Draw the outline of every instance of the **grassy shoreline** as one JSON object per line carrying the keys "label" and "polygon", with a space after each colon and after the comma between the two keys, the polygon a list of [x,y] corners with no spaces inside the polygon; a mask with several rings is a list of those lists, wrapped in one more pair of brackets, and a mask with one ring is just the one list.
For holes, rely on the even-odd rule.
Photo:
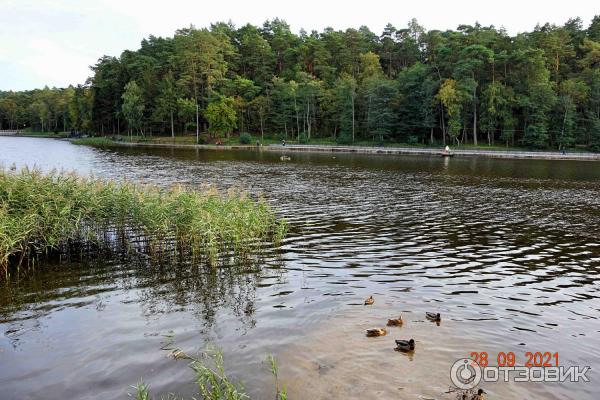
{"label": "grassy shoreline", "polygon": [[[281,152],[309,152],[320,153],[333,152],[363,154],[423,155],[428,156],[439,156],[444,148],[438,147],[427,147],[418,145],[389,144],[385,146],[363,145],[302,144],[288,143],[284,146],[278,143],[273,143],[260,146],[253,144],[241,144],[230,140],[219,145],[213,144],[197,144],[178,140],[174,141],[163,138],[150,140],[113,140],[107,137],[89,137],[91,138],[73,139],[72,143],[80,145],[88,145],[101,148],[116,147],[116,146],[131,147],[190,148],[195,148],[217,150],[255,150]],[[563,152],[543,150],[531,150],[519,148],[506,148],[474,146],[465,146],[451,147],[452,154],[461,157],[477,157],[521,159],[569,160],[600,161],[600,153],[591,153],[574,150],[574,151]]]}
{"label": "grassy shoreline", "polygon": [[[76,138],[70,139],[73,143],[97,146],[107,146],[122,143],[157,144],[166,144],[200,146],[204,145],[208,146],[216,145],[217,138],[209,139],[205,134],[201,135],[201,142],[197,144],[195,135],[188,134],[184,135],[179,134],[175,137],[167,136],[135,136],[119,135],[91,136],[83,138]],[[330,137],[314,137],[306,142],[299,142],[295,140],[286,140],[287,145],[316,146],[346,147],[406,148],[425,149],[442,149],[446,146],[441,143],[427,143],[379,142],[362,138],[357,140],[353,143],[337,143],[335,139]],[[477,145],[469,144],[449,145],[454,150],[492,151],[515,152],[545,152],[562,153],[555,149],[533,149],[525,147],[496,144],[491,145],[483,144]],[[219,138],[222,146],[255,146],[258,142],[265,146],[281,144],[281,140],[271,136],[249,135],[251,143],[241,143],[239,135],[234,134],[227,138]],[[50,138],[69,139],[69,132],[32,132],[25,131],[13,137],[29,137]],[[600,152],[593,152],[583,148],[573,147],[567,149],[567,153],[583,153],[600,154]]]}
{"label": "grassy shoreline", "polygon": [[[241,149],[254,150],[258,148],[257,142],[262,143],[260,149],[270,151],[335,152],[346,152],[368,154],[402,154],[425,155],[438,155],[443,149],[443,145],[434,145],[399,143],[385,143],[381,145],[370,141],[358,141],[353,144],[337,144],[332,138],[322,138],[312,139],[307,143],[298,143],[294,141],[287,141],[285,147],[281,146],[281,142],[275,139],[266,137],[262,142],[260,137],[253,136],[250,144],[241,144],[238,135],[221,140],[221,144],[210,143],[196,144],[195,137],[189,135],[172,137],[158,136],[144,138],[137,136],[103,136],[69,139],[73,144],[82,145],[87,145],[100,148],[108,148],[117,146],[142,147],[220,149]],[[525,159],[571,160],[600,160],[600,152],[589,152],[579,148],[571,148],[564,152],[546,149],[529,149],[521,147],[516,147],[477,145],[466,144],[458,146],[450,146],[455,156]],[[66,139],[63,135],[45,134],[17,135],[25,137],[56,138]]]}
{"label": "grassy shoreline", "polygon": [[[91,143],[96,140],[101,140],[105,143],[111,142],[115,143],[161,144],[200,146],[206,146],[217,145],[217,139],[201,136],[200,144],[196,144],[196,137],[192,135],[181,135],[173,137],[167,136],[134,136],[115,135],[111,136],[99,136],[72,140],[80,144]],[[333,138],[329,137],[325,138],[317,137],[304,142],[299,142],[295,140],[286,140],[286,145],[336,147],[362,147],[387,148],[443,149],[446,144],[438,143],[431,144],[427,143],[380,142],[361,138],[353,143],[339,143]],[[500,144],[489,145],[485,144],[477,145],[469,144],[449,145],[454,150],[502,151],[525,152],[560,152],[554,149],[533,149],[516,146],[508,146]],[[269,136],[264,137],[251,135],[249,143],[242,143],[239,135],[231,135],[230,137],[218,139],[221,146],[255,146],[260,142],[263,146],[280,145],[283,141]],[[586,153],[590,151],[579,148],[569,148],[568,152]]]}
{"label": "grassy shoreline", "polygon": [[9,267],[26,266],[34,262],[40,255],[76,251],[82,247],[99,246],[120,247],[133,252],[147,254],[151,260],[161,261],[184,256],[196,262],[216,263],[220,254],[225,253],[244,259],[248,257],[267,243],[278,243],[286,234],[286,221],[276,218],[274,210],[263,200],[252,200],[242,192],[221,193],[212,188],[198,191],[179,186],[165,189],[154,186],[143,186],[125,182],[117,183],[94,178],[83,178],[74,174],[44,173],[34,170],[24,169],[20,171],[0,171],[0,270],[8,275]]}
{"label": "grassy shoreline", "polygon": [[[185,135],[172,137],[168,136],[131,136],[115,135],[113,136],[97,136],[72,140],[75,142],[83,144],[97,140],[107,140],[112,142],[125,143],[154,144],[164,144],[187,145],[194,146],[199,145],[203,146],[217,145],[218,140],[222,146],[255,146],[260,142],[263,146],[280,145],[283,141],[269,136],[264,137],[251,135],[249,143],[242,143],[239,135],[231,135],[230,137],[217,139],[205,136],[201,136],[200,143],[196,144],[196,135]],[[357,140],[353,143],[337,143],[334,138],[326,138],[316,137],[304,142],[300,142],[296,140],[286,140],[286,144],[290,145],[311,146],[354,147],[367,147],[437,149],[442,149],[446,146],[441,143],[432,144],[393,142],[381,142],[364,139]],[[522,147],[498,145],[481,145],[475,146],[471,144],[450,146],[455,149],[484,150],[507,151],[530,151],[529,149]],[[583,151],[575,148],[568,151]],[[541,151],[554,151],[552,150],[538,150]]]}

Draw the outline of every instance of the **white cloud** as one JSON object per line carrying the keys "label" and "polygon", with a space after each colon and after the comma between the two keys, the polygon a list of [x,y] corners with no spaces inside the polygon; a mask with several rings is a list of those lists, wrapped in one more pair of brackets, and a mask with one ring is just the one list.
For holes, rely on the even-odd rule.
{"label": "white cloud", "polygon": [[504,26],[511,34],[533,29],[536,24],[548,22],[562,24],[570,17],[580,16],[587,26],[597,9],[589,0],[572,0],[568,2],[528,1],[506,0],[502,2],[489,2],[465,0],[445,1],[422,0],[418,1],[382,0],[375,2],[352,0],[340,1],[306,0],[299,2],[287,2],[279,0],[229,1],[170,0],[166,1],[135,0],[0,0],[0,90],[41,87],[45,84],[59,86],[82,83],[90,73],[89,66],[104,54],[117,55],[125,49],[136,49],[141,39],[149,35],[170,36],[176,29],[194,24],[198,27],[208,26],[212,22],[232,20],[238,27],[249,22],[260,26],[266,19],[284,18],[296,32],[301,28],[321,30],[328,26],[340,29],[365,25],[378,34],[388,22],[398,27],[404,26],[413,16],[428,29],[454,29],[460,24],[472,24],[477,21],[484,25]]}

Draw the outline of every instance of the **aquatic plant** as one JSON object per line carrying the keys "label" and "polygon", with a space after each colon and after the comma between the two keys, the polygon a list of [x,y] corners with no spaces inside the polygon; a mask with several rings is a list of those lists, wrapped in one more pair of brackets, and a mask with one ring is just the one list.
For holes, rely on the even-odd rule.
{"label": "aquatic plant", "polygon": [[203,399],[209,399],[218,400],[222,399],[231,400],[236,400],[249,399],[249,397],[243,390],[241,386],[231,381],[227,376],[225,372],[222,352],[218,351],[211,353],[205,353],[205,356],[210,357],[214,364],[212,367],[199,358],[192,361],[190,365],[196,376],[196,380],[199,391]]}
{"label": "aquatic plant", "polygon": [[113,147],[117,144],[113,140],[107,137],[88,137],[86,138],[80,138],[74,139],[70,142],[77,145],[87,145],[95,147]]}
{"label": "aquatic plant", "polygon": [[139,400],[149,400],[151,399],[148,385],[147,385],[142,381],[141,381],[135,386],[136,392],[136,399]]}
{"label": "aquatic plant", "polygon": [[[178,348],[173,346],[175,338],[171,335],[166,335],[167,341],[161,350],[170,350],[170,355],[175,359],[186,359],[191,360],[189,367],[193,370],[200,398],[212,400],[245,400],[250,398],[245,392],[242,386],[234,382],[227,376],[224,365],[223,353],[220,350],[209,347],[197,357],[189,356]],[[276,383],[276,389],[275,400],[287,400],[286,388],[280,389],[277,364],[275,358],[270,354],[267,359],[271,373],[274,375]],[[136,400],[147,400],[151,399],[149,386],[142,381],[133,387],[136,389]],[[168,399],[173,399],[178,398],[173,394],[169,394]]]}
{"label": "aquatic plant", "polygon": [[186,258],[195,263],[204,262],[214,265],[221,255],[232,255],[244,261],[267,245],[279,243],[287,231],[285,220],[277,218],[273,209],[264,199],[252,200],[244,192],[233,190],[223,193],[207,186],[200,191],[180,186],[168,188],[82,177],[72,173],[43,173],[37,170],[24,169],[19,171],[0,171],[0,269],[7,273],[10,266],[19,267],[33,263],[39,256],[55,253],[65,254],[108,248],[116,248],[129,252],[147,255],[153,261],[165,261]]}
{"label": "aquatic plant", "polygon": [[283,389],[280,387],[279,378],[278,366],[276,360],[273,355],[268,355],[267,360],[269,364],[271,372],[275,379],[276,393],[276,400],[287,400],[287,390],[284,385]]}

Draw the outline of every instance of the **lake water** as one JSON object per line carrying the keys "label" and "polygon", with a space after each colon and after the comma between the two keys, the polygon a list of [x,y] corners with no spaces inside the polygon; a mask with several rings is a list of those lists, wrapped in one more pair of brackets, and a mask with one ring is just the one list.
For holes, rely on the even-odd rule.
{"label": "lake water", "polygon": [[[156,397],[171,392],[187,395],[194,394],[193,375],[184,360],[174,360],[160,347],[171,332],[182,350],[194,354],[211,345],[223,349],[227,372],[255,398],[274,399],[274,381],[264,360],[271,353],[279,362],[281,377],[291,399],[399,398],[449,399],[451,363],[474,352],[488,352],[494,365],[497,352],[514,352],[519,366],[526,361],[525,352],[558,352],[561,365],[592,366],[588,383],[482,383],[490,399],[523,398],[566,399],[595,399],[600,388],[600,164],[593,162],[325,154],[293,153],[289,162],[281,162],[277,153],[152,149],[91,149],[56,140],[0,137],[0,161],[7,168],[12,164],[71,170],[84,174],[169,185],[179,183],[195,186],[210,183],[222,188],[241,187],[256,195],[261,194],[289,221],[290,232],[279,252],[269,254],[259,267],[245,273],[177,268],[146,268],[124,260],[94,259],[75,262],[46,262],[8,282],[0,282],[0,399],[124,399],[142,377]],[[364,329],[384,326],[387,319],[402,314],[405,326],[388,329],[387,337],[365,338]],[[417,350],[409,355],[393,351],[395,338],[415,338]],[[440,326],[424,320],[426,310],[443,314]],[[369,294],[375,297],[374,306],[362,306]]]}

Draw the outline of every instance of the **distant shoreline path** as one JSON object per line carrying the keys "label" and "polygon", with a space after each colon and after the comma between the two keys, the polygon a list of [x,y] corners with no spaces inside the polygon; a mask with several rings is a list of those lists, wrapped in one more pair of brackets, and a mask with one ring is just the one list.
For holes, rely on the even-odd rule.
{"label": "distant shoreline path", "polygon": [[[411,155],[442,156],[442,148],[393,147],[361,146],[309,145],[288,144],[284,145],[277,144],[264,145],[259,147],[255,145],[225,145],[166,143],[133,142],[111,141],[110,145],[118,147],[159,148],[184,149],[229,150],[267,151],[283,153],[288,152],[323,153],[383,154],[392,155]],[[582,152],[535,151],[501,150],[467,149],[451,149],[451,155],[457,157],[479,157],[513,159],[565,160],[590,161],[600,161],[600,153]],[[49,138],[47,137],[22,134],[15,137]],[[50,138],[50,139],[69,140],[73,139]]]}
{"label": "distant shoreline path", "polygon": [[[442,149],[430,148],[390,147],[346,146],[303,145],[266,145],[258,148],[262,151],[287,152],[342,153],[367,154],[412,155],[442,156]],[[569,153],[554,152],[520,151],[480,150],[452,150],[451,155],[458,157],[478,157],[520,159],[567,160],[600,161],[600,153],[577,152]],[[257,146],[253,145],[201,145],[154,143],[137,143],[115,142],[115,145],[127,147],[172,148],[188,149],[193,148],[215,150],[258,150]]]}

